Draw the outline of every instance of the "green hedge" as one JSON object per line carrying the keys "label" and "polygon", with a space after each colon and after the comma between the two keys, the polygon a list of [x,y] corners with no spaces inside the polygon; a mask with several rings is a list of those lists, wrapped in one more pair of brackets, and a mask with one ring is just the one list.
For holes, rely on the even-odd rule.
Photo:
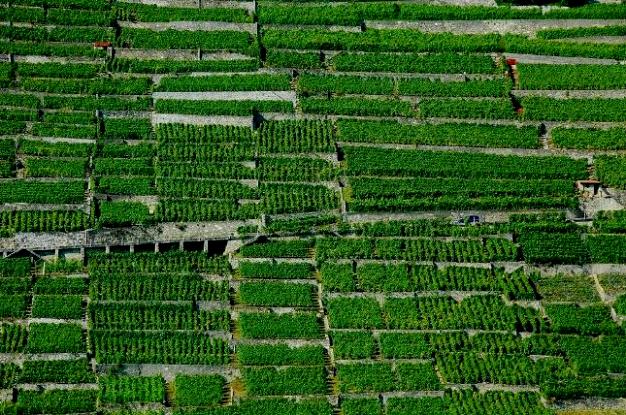
{"label": "green hedge", "polygon": [[25,415],[44,414],[86,413],[95,411],[98,391],[94,389],[86,390],[49,390],[45,391],[27,390],[19,390],[18,394],[17,405],[20,413]]}
{"label": "green hedge", "polygon": [[163,403],[165,396],[165,380],[160,376],[99,376],[98,381],[100,402],[107,404],[151,403]]}
{"label": "green hedge", "polygon": [[140,202],[119,201],[111,202],[102,201],[99,205],[100,211],[99,221],[101,225],[107,227],[107,226],[116,227],[121,226],[140,225],[145,224],[150,222],[152,217],[147,206]]}
{"label": "green hedge", "polygon": [[284,314],[256,313],[246,312],[240,314],[238,323],[242,336],[246,338],[268,339],[277,338],[292,339],[297,338],[312,339],[321,337],[321,327],[315,313],[296,313]]}
{"label": "green hedge", "polygon": [[35,295],[33,298],[32,313],[33,317],[38,318],[74,319],[82,320],[83,316],[83,311],[82,296],[56,295]]}
{"label": "green hedge", "polygon": [[524,259],[529,263],[575,264],[584,264],[589,262],[591,258],[587,246],[579,234],[568,234],[531,233],[522,235],[520,242],[522,248]]}
{"label": "green hedge", "polygon": [[576,128],[554,127],[551,132],[551,137],[552,141],[557,147],[584,150],[626,150],[626,129],[621,127],[615,127],[607,129],[599,129],[591,128],[587,129],[581,128]]}
{"label": "green hedge", "polygon": [[605,185],[622,189],[626,189],[626,156],[599,155],[595,157],[594,162],[598,179],[602,181]]}
{"label": "green hedge", "polygon": [[81,326],[77,324],[51,324],[35,323],[30,325],[30,331],[27,348],[29,353],[84,353],[86,349]]}
{"label": "green hedge", "polygon": [[224,378],[218,375],[177,375],[174,381],[173,390],[174,394],[173,399],[174,406],[213,406],[219,404],[222,400],[224,396],[224,389],[226,382]]}

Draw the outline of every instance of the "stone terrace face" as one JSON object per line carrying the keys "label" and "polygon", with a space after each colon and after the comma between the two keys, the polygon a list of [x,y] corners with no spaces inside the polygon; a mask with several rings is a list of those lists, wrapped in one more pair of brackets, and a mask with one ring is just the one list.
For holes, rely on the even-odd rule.
{"label": "stone terrace face", "polygon": [[0,415],[77,414],[110,412],[242,415],[562,414],[626,413],[622,323],[626,310],[626,138],[625,4],[610,3],[568,8],[546,2],[539,8],[520,1],[370,2],[126,2],[115,0],[5,0],[0,12],[4,42],[0,41],[0,386]]}

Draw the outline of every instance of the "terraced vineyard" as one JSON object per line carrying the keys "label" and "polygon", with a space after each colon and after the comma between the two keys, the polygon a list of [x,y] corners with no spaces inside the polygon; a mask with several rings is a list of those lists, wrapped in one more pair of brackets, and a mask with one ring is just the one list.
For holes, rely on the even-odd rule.
{"label": "terraced vineyard", "polygon": [[297,2],[280,1],[112,0],[0,0],[0,181],[0,415],[78,414],[317,415],[626,414],[625,332],[626,299],[626,3],[618,1],[541,0]]}

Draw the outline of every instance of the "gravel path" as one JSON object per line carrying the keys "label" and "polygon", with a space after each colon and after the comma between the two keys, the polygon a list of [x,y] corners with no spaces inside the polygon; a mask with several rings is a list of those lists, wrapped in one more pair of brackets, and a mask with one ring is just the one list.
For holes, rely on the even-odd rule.
{"label": "gravel path", "polygon": [[147,29],[155,31],[162,31],[170,29],[180,30],[203,31],[222,31],[226,30],[233,31],[244,31],[253,34],[257,34],[257,25],[254,23],[237,23],[213,21],[183,21],[161,22],[128,22],[120,21],[120,26],[123,27],[137,29]]}
{"label": "gravel path", "polygon": [[118,58],[150,59],[161,59],[184,60],[197,60],[198,55],[196,50],[166,49],[158,50],[148,49],[115,48],[115,57]]}
{"label": "gravel path", "polygon": [[42,56],[18,55],[14,55],[15,62],[34,63],[44,63],[48,62],[63,63],[83,63],[87,64],[100,63],[104,63],[105,58],[91,58],[91,59],[79,57],[64,57]]}
{"label": "gravel path", "polygon": [[365,393],[341,393],[342,398],[356,399],[361,398],[375,398],[382,397],[383,403],[386,404],[389,398],[410,398],[433,397],[444,397],[444,391],[396,391],[392,392],[387,392],[379,393],[375,392]]}
{"label": "gravel path", "polygon": [[74,319],[65,319],[45,318],[29,318],[29,324],[62,324],[69,323],[82,325],[83,329],[87,329],[87,322],[82,319],[78,320]]}
{"label": "gravel path", "polygon": [[[374,121],[389,120],[412,124],[416,124],[429,123],[433,124],[442,123],[462,123],[491,125],[526,126],[538,126],[541,121],[521,121],[513,119],[498,119],[494,120],[484,119],[469,119],[447,118],[411,118],[384,116],[356,116],[334,115],[310,114],[285,114],[280,118],[275,119],[299,119],[322,120],[338,120],[342,119],[357,120],[370,120]],[[587,128],[608,128],[620,126],[624,126],[624,122],[606,122],[584,121],[560,121],[556,122],[544,122],[545,125],[549,127],[561,126]]]}
{"label": "gravel path", "polygon": [[626,274],[626,264],[592,264],[588,266],[589,270],[589,274],[595,274],[599,275],[606,274]]}
{"label": "gravel path", "polygon": [[532,268],[546,275],[569,274],[602,275],[615,274],[626,274],[626,264],[588,264],[586,265],[570,265],[534,266]]}
{"label": "gravel path", "polygon": [[[404,4],[416,4],[439,5],[475,6],[477,5],[488,6],[497,6],[496,1],[494,0],[398,0],[397,3]],[[323,0],[304,1],[304,3],[309,6],[328,6],[326,5],[341,6],[349,5],[353,4],[345,0],[328,2]],[[142,1],[140,0],[130,0],[133,1]],[[151,2],[156,0],[147,0]]]}
{"label": "gravel path", "polygon": [[489,33],[510,34],[535,35],[537,31],[546,29],[561,28],[588,27],[601,27],[609,25],[622,25],[626,24],[626,20],[614,19],[616,20],[582,19],[578,20],[570,19],[521,19],[519,20],[453,20],[431,21],[366,21],[366,27],[374,29],[414,29],[426,32],[438,33],[449,32],[467,34],[484,34]]}
{"label": "gravel path", "polygon": [[[552,403],[551,408],[559,410],[570,410],[575,412],[580,411],[595,410],[599,412],[590,412],[590,414],[598,413],[596,414],[606,413],[607,410],[626,410],[626,400],[619,398],[604,398],[595,397],[591,398],[585,398],[581,399],[560,401]],[[583,414],[587,412],[579,412]]]}
{"label": "gravel path", "polygon": [[464,384],[462,385],[446,385],[452,388],[464,388],[471,387],[475,386],[479,392],[494,391],[522,392],[540,392],[540,386],[520,385],[507,385],[501,384],[479,383],[481,384],[469,385]]}
{"label": "gravel path", "polygon": [[58,182],[62,180],[66,182],[78,182],[84,179],[78,178],[71,178],[61,179],[57,177],[27,177],[23,179],[15,180],[17,179],[12,177],[10,178],[0,178],[0,186],[4,183],[17,181],[22,182],[40,182],[44,183],[49,182]]}
{"label": "gravel path", "polygon": [[[198,8],[199,0],[118,0],[121,2],[143,4],[150,4],[165,7],[183,7]],[[202,0],[201,2],[202,8],[224,7],[229,8],[240,8],[254,11],[254,2],[250,1],[233,1],[223,0],[225,1],[217,0],[213,1],[209,0]]]}
{"label": "gravel path", "polygon": [[572,57],[550,56],[510,53],[504,53],[505,58],[512,58],[517,59],[518,63],[527,64],[535,64],[539,63],[544,64],[569,64],[573,65],[580,64],[590,64],[613,65],[621,63],[618,60],[610,59],[586,58],[582,57]]}
{"label": "gravel path", "polygon": [[450,296],[459,301],[469,297],[499,295],[500,291],[452,291],[446,290],[432,291],[428,291],[411,292],[386,292],[382,293],[368,292],[325,293],[325,298],[372,298],[377,300],[382,306],[387,299],[403,299],[421,297]]}
{"label": "gravel path", "polygon": [[[340,142],[340,146],[366,147],[370,147],[392,149],[420,150],[441,151],[454,151],[468,153],[475,153],[501,155],[541,156],[552,156],[552,150],[538,149],[508,148],[474,147],[446,146],[419,145],[391,144],[378,144],[356,143],[350,143]],[[587,158],[592,157],[593,153],[577,152],[572,152],[572,158]]]}
{"label": "gravel path", "polygon": [[258,345],[256,344],[275,345],[284,344],[290,347],[297,347],[307,345],[319,345],[326,346],[325,340],[321,338],[317,339],[253,339],[243,338],[241,339],[235,339],[232,343],[236,345],[241,344],[245,344]]}
{"label": "gravel path", "polygon": [[253,72],[194,72],[186,73],[178,75],[160,75],[164,77],[169,76],[175,77],[180,76],[190,77],[227,76],[229,77],[234,76],[241,76],[260,75],[264,74],[268,75],[277,74],[284,74],[291,75],[293,70],[286,68],[283,69],[279,68],[260,68]]}
{"label": "gravel path", "polygon": [[[370,259],[359,259],[355,260],[349,259],[337,259],[333,261],[337,263],[349,264],[356,263],[358,267],[362,264],[390,264],[397,265],[402,264],[419,265],[434,266],[439,269],[445,268],[450,266],[457,267],[466,266],[464,267],[481,268],[504,268],[506,272],[512,272],[520,268],[527,270],[532,268],[524,262],[493,262],[489,263],[467,262],[440,262],[426,261],[404,260],[392,260]],[[450,331],[460,331],[458,330],[447,330]],[[418,330],[422,332],[426,330]],[[577,273],[584,273],[581,271]]]}
{"label": "gravel path", "polygon": [[57,143],[61,142],[79,144],[77,143],[91,144],[96,142],[96,139],[80,138],[56,137],[34,136],[23,134],[19,137],[24,139],[52,143]]}
{"label": "gravel path", "polygon": [[[222,365],[211,366],[207,365],[181,365],[159,364],[124,364],[122,367],[122,372],[127,375],[142,376],[155,376],[162,375],[166,381],[172,381],[177,374],[219,374],[225,377],[228,382],[240,376],[239,370]],[[114,365],[98,365],[97,372],[105,372],[109,368],[114,368]]]}
{"label": "gravel path", "polygon": [[148,205],[153,205],[159,203],[159,197],[155,195],[107,195],[103,193],[99,193],[94,196],[94,199],[99,200],[123,201],[139,202]]}
{"label": "gravel path", "polygon": [[415,78],[424,79],[435,79],[443,81],[457,81],[461,82],[467,79],[474,80],[489,80],[502,79],[502,75],[478,74],[439,74],[417,73],[376,72],[348,72],[334,71],[330,73],[326,70],[307,70],[300,72],[303,73],[338,76],[342,76],[376,77],[384,77],[402,79],[411,79]]}
{"label": "gravel path", "polygon": [[[198,60],[198,53],[196,49],[192,50],[174,49],[160,50],[146,49],[115,48],[115,56],[119,58],[150,59],[186,60]],[[254,58],[247,55],[239,53],[221,52],[207,53],[203,52],[202,55],[201,60],[249,60]]]}
{"label": "gravel path", "polygon": [[[452,212],[449,210],[444,210],[440,211],[417,212],[399,213],[352,213],[348,213],[347,220],[350,223],[373,222],[384,220],[407,220],[424,219],[449,218]],[[488,211],[466,210],[459,210],[452,213],[464,215],[480,215],[483,221],[494,222],[505,222],[512,214],[519,213],[538,213],[541,211],[516,211],[502,212]]]}
{"label": "gravel path", "polygon": [[55,210],[66,211],[79,210],[83,205],[64,204],[54,205],[36,204],[14,203],[7,203],[5,204],[0,204],[0,211],[9,211],[36,210]]}
{"label": "gravel path", "polygon": [[484,6],[497,6],[495,0],[401,0],[400,3],[415,4],[443,5],[471,6],[481,5]]}
{"label": "gravel path", "polygon": [[24,360],[34,361],[37,360],[53,361],[82,359],[87,357],[87,353],[47,353],[35,354],[9,353],[0,354],[0,363],[4,363],[11,362],[21,365]]}
{"label": "gravel path", "polygon": [[162,99],[183,100],[212,100],[217,101],[240,100],[265,101],[290,101],[295,103],[296,99],[296,91],[218,91],[216,92],[153,92],[152,97],[156,100]]}
{"label": "gravel path", "polygon": [[25,356],[30,360],[72,360],[85,358],[87,355],[87,353],[40,353],[36,354],[26,354]]}
{"label": "gravel path", "polygon": [[151,117],[153,125],[157,124],[174,123],[180,123],[198,125],[221,125],[244,126],[252,127],[252,116],[207,116],[193,115],[171,114],[155,114]]}
{"label": "gravel path", "polygon": [[38,391],[42,389],[49,390],[98,390],[99,388],[98,384],[94,383],[74,384],[48,383],[38,383],[36,384],[19,384],[19,389],[28,390]]}
{"label": "gravel path", "polygon": [[[233,263],[238,264],[239,262],[262,263],[275,263],[279,264],[284,263],[296,264],[301,263],[308,263],[315,266],[315,259],[299,258],[265,258],[243,257],[241,258],[233,258]],[[295,240],[300,239],[297,237],[286,237],[280,239],[284,241],[287,240]],[[311,280],[314,278],[310,278]],[[234,267],[237,268],[237,266]]]}
{"label": "gravel path", "polygon": [[591,37],[569,38],[562,39],[562,41],[576,43],[595,43],[616,44],[621,45],[626,44],[626,36],[589,36]]}
{"label": "gravel path", "polygon": [[528,96],[536,96],[554,98],[558,99],[577,98],[589,99],[590,98],[615,98],[622,99],[626,98],[626,89],[618,90],[594,90],[588,89],[590,90],[516,90],[512,91],[515,96],[523,97]]}
{"label": "gravel path", "polygon": [[271,29],[294,30],[300,29],[315,30],[321,30],[331,32],[346,32],[359,33],[362,31],[360,26],[331,25],[327,26],[323,25],[303,25],[281,24],[262,24],[263,29]]}
{"label": "gravel path", "polygon": [[317,311],[314,305],[303,307],[288,307],[266,306],[258,306],[243,304],[237,304],[232,307],[231,311],[231,315],[234,320],[238,320],[239,313],[250,312],[259,313],[263,313],[268,312],[272,314],[279,315],[290,314],[302,311],[303,312],[312,312]]}
{"label": "gravel path", "polygon": [[198,8],[198,0],[122,0],[123,2],[128,3],[144,4],[161,6],[166,7],[187,7]]}

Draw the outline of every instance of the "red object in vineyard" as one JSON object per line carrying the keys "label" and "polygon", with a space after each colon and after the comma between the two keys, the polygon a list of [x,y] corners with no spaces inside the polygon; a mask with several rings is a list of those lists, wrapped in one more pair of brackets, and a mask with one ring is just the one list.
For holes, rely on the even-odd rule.
{"label": "red object in vineyard", "polygon": [[109,41],[97,41],[93,43],[94,50],[95,49],[99,49],[97,48],[104,49],[108,48],[112,46],[112,43]]}
{"label": "red object in vineyard", "polygon": [[507,69],[508,74],[514,82],[515,88],[519,88],[519,74],[517,70],[517,60],[514,58],[507,58],[506,60],[506,64],[508,67],[508,71]]}

